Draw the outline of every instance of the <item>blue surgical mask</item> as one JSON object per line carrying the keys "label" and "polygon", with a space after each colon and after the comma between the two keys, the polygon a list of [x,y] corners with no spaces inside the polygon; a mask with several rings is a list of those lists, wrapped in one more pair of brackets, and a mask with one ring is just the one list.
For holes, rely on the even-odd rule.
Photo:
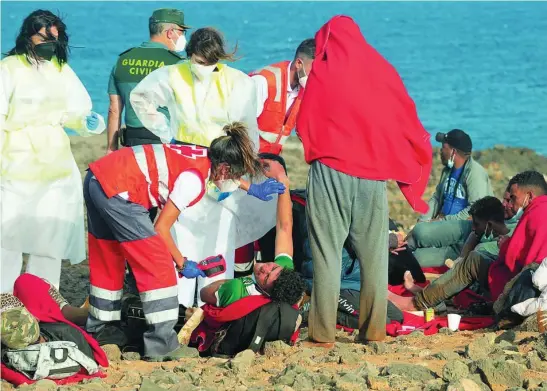
{"label": "blue surgical mask", "polygon": [[514,217],[515,218],[518,220],[521,218],[524,212],[524,205],[528,200],[529,197],[527,196],[521,207],[519,208]]}

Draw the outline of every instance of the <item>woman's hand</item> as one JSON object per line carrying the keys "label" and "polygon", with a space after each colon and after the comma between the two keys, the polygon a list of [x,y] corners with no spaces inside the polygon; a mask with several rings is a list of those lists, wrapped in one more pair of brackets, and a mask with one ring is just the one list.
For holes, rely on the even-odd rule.
{"label": "woman's hand", "polygon": [[272,194],[282,194],[285,192],[286,186],[271,177],[264,182],[260,184],[251,184],[248,191],[248,194],[257,198],[263,201],[268,201],[272,200]]}

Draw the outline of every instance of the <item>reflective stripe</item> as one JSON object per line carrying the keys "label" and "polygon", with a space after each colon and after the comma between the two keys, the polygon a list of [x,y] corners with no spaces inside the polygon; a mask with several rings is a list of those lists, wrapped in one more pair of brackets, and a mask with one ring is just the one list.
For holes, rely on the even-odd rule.
{"label": "reflective stripe", "polygon": [[161,288],[140,293],[140,297],[142,302],[146,302],[174,297],[178,296],[178,286],[171,286],[173,287]]}
{"label": "reflective stripe", "polygon": [[178,307],[173,309],[165,310],[147,314],[145,314],[146,324],[155,324],[162,323],[168,321],[174,320],[178,320],[179,312]]}
{"label": "reflective stripe", "polygon": [[106,300],[113,301],[121,300],[123,292],[123,290],[121,290],[113,291],[91,285],[90,290],[90,295],[98,298]]}
{"label": "reflective stripe", "polygon": [[278,143],[283,145],[288,138],[289,136],[264,131],[260,131],[260,137],[270,143]]}
{"label": "reflective stripe", "polygon": [[152,146],[154,154],[158,171],[158,194],[163,200],[167,200],[169,193],[169,173],[165,150],[162,144],[154,144]]}
{"label": "reflective stripe", "polygon": [[90,304],[89,309],[89,314],[93,316],[95,318],[102,321],[117,321],[121,320],[121,310],[111,311],[107,311],[98,309]]}
{"label": "reflective stripe", "polygon": [[151,182],[148,165],[146,158],[145,152],[142,145],[133,147],[135,157],[138,165],[146,180],[148,184],[148,190],[149,198],[153,207],[158,206],[157,201],[153,196],[150,189]]}
{"label": "reflective stripe", "polygon": [[281,102],[281,97],[282,89],[281,82],[282,76],[281,69],[277,67],[265,66],[267,67],[262,68],[262,70],[266,70],[272,72],[274,75],[276,83],[276,93],[274,101],[277,102]]}

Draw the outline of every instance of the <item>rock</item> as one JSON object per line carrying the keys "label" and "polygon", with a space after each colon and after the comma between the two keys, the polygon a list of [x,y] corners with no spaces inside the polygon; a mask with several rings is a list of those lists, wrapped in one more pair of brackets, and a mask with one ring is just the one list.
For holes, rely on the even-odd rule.
{"label": "rock", "polygon": [[360,354],[353,352],[349,351],[351,352],[344,352],[340,354],[340,364],[354,364],[358,363],[362,361],[362,357]]}
{"label": "rock", "polygon": [[449,350],[445,350],[430,356],[436,359],[449,361],[454,360],[458,360],[461,358],[459,354],[453,351]]}
{"label": "rock", "polygon": [[0,390],[5,391],[11,391],[15,389],[12,384],[4,380],[1,380],[0,383]]}
{"label": "rock", "polygon": [[536,371],[541,371],[543,366],[541,359],[540,359],[538,354],[536,351],[532,350],[532,351],[528,352],[525,361],[526,359],[525,364],[528,369]]}
{"label": "rock", "polygon": [[446,390],[446,386],[444,381],[442,380],[444,379],[435,379],[427,382],[425,385],[424,391],[444,391]]}
{"label": "rock", "polygon": [[171,386],[176,384],[180,382],[180,378],[172,372],[159,369],[155,369],[150,375],[149,380],[153,383],[158,386]]}
{"label": "rock", "polygon": [[507,354],[507,352],[518,352],[518,347],[511,343],[505,340],[502,340],[494,347],[500,349],[503,353]]}
{"label": "rock", "polygon": [[541,387],[542,381],[543,380],[537,379],[529,379],[531,378],[524,380],[524,388],[527,390],[531,390],[536,389]]}
{"label": "rock", "polygon": [[286,385],[282,385],[280,386],[276,386],[274,387],[274,391],[293,391],[295,390],[291,387]]}
{"label": "rock", "polygon": [[282,341],[274,341],[272,342],[266,342],[264,346],[264,353],[267,358],[270,358],[278,356],[282,356],[287,354],[291,351],[291,347],[284,342]]}
{"label": "rock", "polygon": [[379,371],[377,367],[373,364],[368,362],[364,362],[366,363],[362,366],[353,371],[354,374],[363,378],[366,378],[370,376],[375,377],[379,376]]}
{"label": "rock", "polygon": [[141,384],[142,380],[141,376],[139,372],[135,370],[128,370],[130,371],[126,371],[121,379],[118,383],[118,386],[127,386]]}
{"label": "rock", "polygon": [[493,349],[493,344],[495,340],[495,333],[489,333],[486,335],[478,338],[465,347],[465,355],[472,360],[478,360],[488,358]]}
{"label": "rock", "polygon": [[464,363],[460,361],[449,361],[444,365],[442,372],[442,377],[445,381],[450,382],[454,382],[460,379],[465,378],[469,375],[469,370],[468,366]]}
{"label": "rock", "polygon": [[432,353],[431,350],[427,349],[423,349],[419,351],[418,356],[418,357],[423,358],[429,357],[431,354]]}
{"label": "rock", "polygon": [[367,378],[367,385],[370,389],[374,390],[383,391],[388,391],[392,388],[391,387],[387,378],[383,377],[369,376]]}
{"label": "rock", "polygon": [[453,335],[454,333],[455,332],[451,330],[447,327],[441,327],[443,328],[439,329],[438,333],[444,335]]}
{"label": "rock", "polygon": [[389,349],[388,345],[382,342],[378,342],[374,341],[375,342],[371,342],[366,345],[366,351],[371,353],[372,354],[378,355],[385,354]]}
{"label": "rock", "polygon": [[[58,386],[57,385],[54,381],[47,379],[43,379],[41,380],[40,380],[35,383],[28,385],[24,385],[17,388],[17,390],[32,391],[56,391]],[[4,388],[4,382],[2,382],[2,385],[1,390],[14,389],[13,387],[9,388]]]}
{"label": "rock", "polygon": [[467,379],[460,379],[456,381],[450,383],[447,388],[447,391],[482,391],[483,389],[476,383],[473,380],[465,378]]}
{"label": "rock", "polygon": [[365,387],[366,383],[365,379],[356,375],[351,373],[347,373],[340,377],[335,383],[335,389],[339,391],[361,391]]}
{"label": "rock", "polygon": [[547,361],[547,333],[540,334],[536,341],[532,344],[533,349],[537,352],[538,356],[544,361]]}
{"label": "rock", "polygon": [[238,353],[233,359],[229,361],[229,367],[237,373],[241,373],[246,371],[250,367],[253,362],[255,357],[255,353],[252,350],[248,349],[242,352]]}
{"label": "rock", "polygon": [[103,391],[110,390],[111,386],[100,379],[94,379],[92,380],[97,380],[99,381],[95,381],[84,384],[79,385],[78,390],[85,391]]}
{"label": "rock", "polygon": [[385,367],[382,372],[383,375],[397,375],[402,377],[406,379],[421,382],[426,382],[435,379],[436,375],[430,370],[420,365],[401,363],[392,363]]}
{"label": "rock", "polygon": [[121,356],[122,356],[121,352],[118,346],[113,344],[107,344],[109,345],[105,345],[101,346],[107,357],[109,362],[117,362],[121,360]]}
{"label": "rock", "polygon": [[137,352],[124,352],[126,353],[122,353],[122,356],[123,360],[130,361],[137,361],[141,360],[141,357],[139,353]]}
{"label": "rock", "polygon": [[489,387],[493,389],[501,386],[508,387],[518,387],[522,386],[524,368],[520,365],[511,361],[494,361],[489,359],[485,359],[476,363],[477,372],[479,373]]}
{"label": "rock", "polygon": [[500,343],[501,341],[505,341],[510,343],[510,344],[514,343],[516,339],[516,335],[515,331],[511,330],[507,330],[497,337],[496,336],[495,343]]}
{"label": "rock", "polygon": [[513,328],[513,330],[517,331],[532,332],[538,332],[539,330],[538,329],[537,316],[538,315],[534,314],[525,319],[521,324]]}

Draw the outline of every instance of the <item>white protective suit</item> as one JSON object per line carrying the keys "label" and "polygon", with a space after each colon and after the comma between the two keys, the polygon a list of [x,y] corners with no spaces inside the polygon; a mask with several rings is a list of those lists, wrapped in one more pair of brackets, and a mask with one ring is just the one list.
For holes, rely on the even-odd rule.
{"label": "white protective suit", "polygon": [[1,125],[0,144],[2,148],[0,167],[1,191],[0,205],[1,213],[1,292],[11,292],[14,282],[21,272],[23,252],[30,255],[26,271],[47,279],[58,288],[60,277],[61,259],[68,259],[74,264],[86,259],[85,242],[83,196],[81,176],[71,151],[70,142],[64,128],[68,128],[84,136],[105,131],[104,119],[99,116],[99,126],[93,132],[86,127],[86,117],[91,114],[92,102],[85,88],[68,64],[60,67],[56,59],[30,64],[23,55],[5,57],[0,63],[1,72],[0,97],[0,119]]}
{"label": "white protective suit", "polygon": [[[187,143],[208,147],[215,138],[224,135],[222,128],[232,122],[237,121],[244,122],[257,152],[259,145],[259,136],[256,115],[256,88],[251,78],[242,72],[222,64],[217,64],[217,68],[207,80],[200,80],[192,73],[189,60],[157,69],[144,78],[131,93],[130,100],[135,113],[146,128],[161,138],[163,142],[169,142],[173,139]],[[258,239],[275,226],[276,218],[277,197],[266,203],[238,190],[220,203],[210,195],[211,190],[195,205],[183,211],[173,229],[173,233],[182,254],[197,262],[210,256],[222,254],[228,263],[226,273],[211,278],[179,279],[179,302],[187,307],[193,305],[197,284],[198,290],[216,280],[234,278],[234,257],[235,249]],[[170,119],[156,109],[167,106]],[[256,178],[254,182],[262,182],[266,178]],[[198,305],[203,305],[198,295]]]}

